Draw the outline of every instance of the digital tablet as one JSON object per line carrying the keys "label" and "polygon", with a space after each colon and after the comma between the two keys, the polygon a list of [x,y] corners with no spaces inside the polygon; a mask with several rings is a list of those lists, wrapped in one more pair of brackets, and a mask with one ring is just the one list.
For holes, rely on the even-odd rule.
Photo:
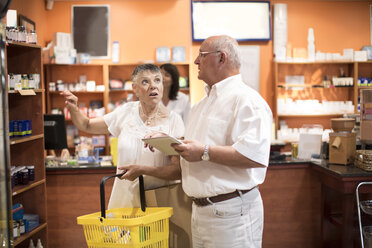
{"label": "digital tablet", "polygon": [[174,137],[170,136],[165,136],[161,137],[149,138],[142,139],[144,142],[154,147],[160,151],[168,155],[180,155],[173,149],[175,148],[171,147],[171,144],[175,143],[178,144],[182,144],[182,141]]}

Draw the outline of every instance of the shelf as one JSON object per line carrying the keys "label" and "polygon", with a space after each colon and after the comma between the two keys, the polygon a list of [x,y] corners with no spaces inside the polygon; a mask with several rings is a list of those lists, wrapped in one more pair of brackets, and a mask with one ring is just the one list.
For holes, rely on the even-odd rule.
{"label": "shelf", "polygon": [[14,138],[10,139],[10,145],[13,145],[21,143],[27,142],[32,140],[41,139],[44,137],[44,134],[36,134],[38,135],[25,136],[27,137]]}
{"label": "shelf", "polygon": [[20,42],[8,41],[7,40],[7,45],[10,46],[18,46],[27,47],[36,48],[40,48],[42,47],[36,44],[32,44]]}
{"label": "shelf", "polygon": [[69,66],[84,67],[92,67],[97,66],[101,67],[103,65],[99,64],[61,64],[49,63],[47,64],[43,64],[46,66],[62,66],[64,67]]}
{"label": "shelf", "polygon": [[47,223],[42,223],[44,224],[41,224],[37,227],[33,229],[29,232],[27,233],[22,235],[14,240],[14,246],[16,246],[21,243],[27,239],[31,237],[35,234],[42,230],[42,229],[46,229],[47,227]]}
{"label": "shelf", "polygon": [[37,181],[27,185],[15,186],[13,189],[12,197],[13,196],[15,196],[32,189],[40,185],[41,185],[47,181],[44,179]]}
{"label": "shelf", "polygon": [[314,62],[274,62],[278,64],[289,65],[293,64],[294,65],[307,65],[307,64],[311,65],[322,64],[352,64],[355,62],[353,61],[318,61]]}
{"label": "shelf", "polygon": [[[46,90],[42,89],[29,89],[27,90],[32,90],[36,93],[42,93]],[[8,90],[8,93],[11,94],[16,94],[20,92],[17,90]]]}
{"label": "shelf", "polygon": [[111,89],[110,88],[109,93],[118,93],[122,92],[120,93],[127,92],[131,92],[129,93],[135,92],[133,90],[121,89]]}
{"label": "shelf", "polygon": [[[82,94],[102,94],[105,92],[103,91],[71,91],[71,93],[75,95]],[[56,95],[61,95],[59,94],[63,91],[49,91],[49,94]]]}
{"label": "shelf", "polygon": [[344,115],[342,114],[320,114],[316,115],[278,115],[278,117],[289,118],[306,117],[341,117]]}
{"label": "shelf", "polygon": [[[321,85],[315,84],[283,84],[281,83],[276,86],[279,88],[291,88],[296,87],[317,89],[328,89],[341,88],[345,88],[352,89],[355,87],[353,86],[341,86],[325,87]],[[371,86],[370,88],[372,88]]]}

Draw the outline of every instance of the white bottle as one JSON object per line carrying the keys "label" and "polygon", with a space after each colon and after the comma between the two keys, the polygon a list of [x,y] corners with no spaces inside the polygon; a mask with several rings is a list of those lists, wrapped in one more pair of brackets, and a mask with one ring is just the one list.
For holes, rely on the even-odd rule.
{"label": "white bottle", "polygon": [[119,63],[120,57],[120,46],[118,41],[114,41],[112,47],[112,62],[115,63]]}
{"label": "white bottle", "polygon": [[313,28],[309,28],[308,31],[308,61],[312,61],[311,62],[315,61],[315,45],[314,41],[315,41],[314,35],[314,31]]}
{"label": "white bottle", "polygon": [[41,241],[42,240],[38,239],[36,248],[43,248],[42,243],[41,245]]}
{"label": "white bottle", "polygon": [[35,248],[35,246],[32,239],[30,239],[29,247],[27,248]]}

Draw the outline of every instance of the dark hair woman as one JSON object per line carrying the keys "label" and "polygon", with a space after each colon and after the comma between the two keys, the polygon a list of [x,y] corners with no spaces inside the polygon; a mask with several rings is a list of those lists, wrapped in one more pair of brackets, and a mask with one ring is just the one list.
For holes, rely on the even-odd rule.
{"label": "dark hair woman", "polygon": [[163,76],[163,83],[164,89],[163,93],[162,102],[168,109],[172,110],[177,113],[181,116],[184,122],[186,122],[187,116],[190,110],[189,96],[179,91],[179,73],[177,68],[175,65],[167,63],[160,66],[161,71]]}

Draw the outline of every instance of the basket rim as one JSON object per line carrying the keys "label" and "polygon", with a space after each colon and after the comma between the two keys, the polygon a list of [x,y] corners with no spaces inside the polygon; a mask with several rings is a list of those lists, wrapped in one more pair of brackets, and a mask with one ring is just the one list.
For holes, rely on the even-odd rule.
{"label": "basket rim", "polygon": [[141,208],[118,208],[107,210],[106,209],[106,213],[110,213],[123,214],[130,212],[140,213],[144,213],[144,215],[139,217],[131,218],[123,219],[125,218],[101,218],[101,212],[97,212],[77,217],[77,223],[82,225],[89,224],[98,225],[96,224],[105,225],[124,225],[129,226],[144,225],[164,219],[169,218],[173,213],[173,207],[148,207],[145,212],[142,212]]}

